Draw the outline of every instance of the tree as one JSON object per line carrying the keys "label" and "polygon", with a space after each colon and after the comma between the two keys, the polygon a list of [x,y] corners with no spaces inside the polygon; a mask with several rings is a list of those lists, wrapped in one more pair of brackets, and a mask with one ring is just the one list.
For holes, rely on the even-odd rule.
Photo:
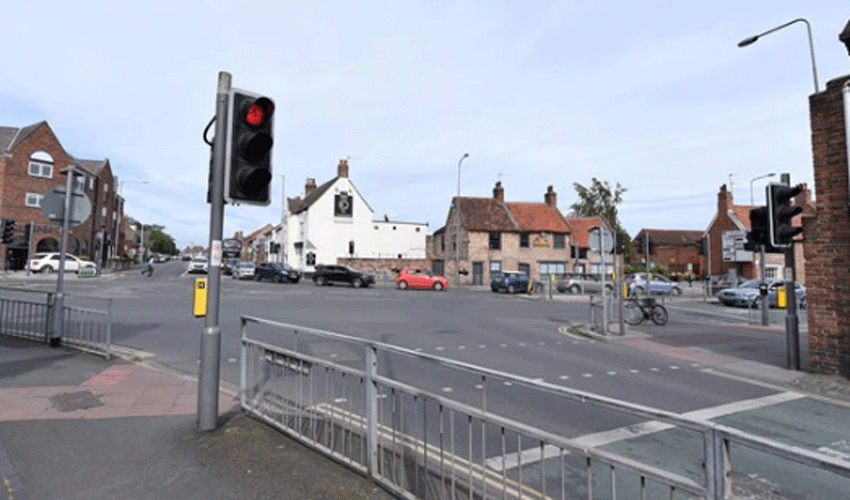
{"label": "tree", "polygon": [[634,259],[631,244],[631,238],[621,225],[618,218],[618,205],[622,202],[623,194],[627,191],[618,181],[613,189],[607,181],[601,181],[593,176],[590,188],[574,181],[573,185],[578,197],[578,201],[570,206],[571,216],[578,217],[603,216],[613,227],[615,233],[620,235],[624,243],[624,254],[626,262],[630,262]]}
{"label": "tree", "polygon": [[174,239],[164,231],[164,226],[156,225],[146,225],[145,228],[146,237],[149,238],[150,246],[151,250],[156,253],[169,255],[173,255],[178,253]]}

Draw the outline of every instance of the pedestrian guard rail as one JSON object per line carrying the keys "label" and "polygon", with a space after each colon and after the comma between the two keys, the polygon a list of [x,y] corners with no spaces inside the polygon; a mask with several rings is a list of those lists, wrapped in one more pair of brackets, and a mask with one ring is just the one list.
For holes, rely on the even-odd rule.
{"label": "pedestrian guard rail", "polygon": [[61,312],[63,320],[58,323],[59,331],[55,331],[55,314],[59,314],[55,292],[50,292],[4,287],[0,287],[0,334],[44,342],[48,342],[52,339],[60,339],[63,345],[110,358],[111,354],[112,312],[112,299],[96,299],[79,296],[74,298],[82,302],[105,301],[105,309],[99,309],[77,305],[69,305],[69,296],[65,295],[65,301]]}
{"label": "pedestrian guard rail", "polygon": [[[241,316],[240,402],[243,410],[326,455],[375,480],[400,497],[422,499],[557,499],[736,498],[761,471],[753,472],[754,455],[805,469],[805,477],[827,475],[844,492],[850,483],[850,463],[839,458],[779,442],[708,421],[689,418],[666,411],[361,338],[249,316]],[[596,446],[563,435],[578,419],[586,422],[612,412],[631,419],[634,425],[676,430],[690,458],[681,464],[665,464],[659,456],[639,457]],[[515,398],[519,393],[538,404],[564,409],[556,414],[532,419]],[[470,382],[467,390],[446,391],[439,382],[459,378]]]}

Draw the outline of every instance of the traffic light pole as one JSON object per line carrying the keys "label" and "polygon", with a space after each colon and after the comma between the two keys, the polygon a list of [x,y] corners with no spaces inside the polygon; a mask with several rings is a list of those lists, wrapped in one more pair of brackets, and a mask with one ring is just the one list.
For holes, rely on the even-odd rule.
{"label": "traffic light pole", "polygon": [[785,250],[785,256],[786,266],[785,285],[787,293],[786,334],[787,368],[794,370],[800,370],[800,352],[799,329],[797,311],[797,302],[795,284],[795,276],[796,274],[794,245]]}
{"label": "traffic light pole", "polygon": [[231,87],[231,75],[226,72],[219,72],[216,101],[215,133],[212,151],[212,165],[210,206],[210,227],[208,267],[207,310],[205,318],[205,326],[200,343],[200,368],[197,403],[197,428],[202,431],[214,430],[217,426],[218,417],[221,335],[219,320],[224,202],[225,145],[227,134],[227,115],[228,97]]}

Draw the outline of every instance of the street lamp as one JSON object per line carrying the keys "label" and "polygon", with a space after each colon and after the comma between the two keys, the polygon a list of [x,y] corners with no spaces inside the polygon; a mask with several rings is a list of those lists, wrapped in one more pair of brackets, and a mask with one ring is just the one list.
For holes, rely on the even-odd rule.
{"label": "street lamp", "polygon": [[460,244],[459,234],[460,226],[460,193],[461,171],[461,165],[464,159],[466,159],[469,155],[468,153],[464,153],[458,161],[458,170],[457,193],[455,211],[455,232],[454,236],[455,252],[456,276],[456,285],[460,286],[459,252]]}
{"label": "street lamp", "polygon": [[810,24],[806,19],[798,18],[759,34],[745,38],[738,43],[738,47],[745,47],[754,43],[761,37],[784,28],[798,22],[802,22],[805,23],[807,29],[810,52],[814,86],[815,93],[817,93],[819,88],[812,37]]}

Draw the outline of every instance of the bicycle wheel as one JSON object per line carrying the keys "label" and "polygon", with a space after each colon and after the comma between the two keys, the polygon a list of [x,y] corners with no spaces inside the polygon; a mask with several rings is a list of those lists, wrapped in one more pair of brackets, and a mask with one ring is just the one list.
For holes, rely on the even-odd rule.
{"label": "bicycle wheel", "polygon": [[652,309],[651,320],[657,325],[662,326],[666,324],[668,320],[668,313],[665,307],[655,304]]}
{"label": "bicycle wheel", "polygon": [[641,323],[644,319],[644,315],[642,310],[635,301],[626,301],[623,306],[623,320],[628,324],[633,325],[637,325]]}

